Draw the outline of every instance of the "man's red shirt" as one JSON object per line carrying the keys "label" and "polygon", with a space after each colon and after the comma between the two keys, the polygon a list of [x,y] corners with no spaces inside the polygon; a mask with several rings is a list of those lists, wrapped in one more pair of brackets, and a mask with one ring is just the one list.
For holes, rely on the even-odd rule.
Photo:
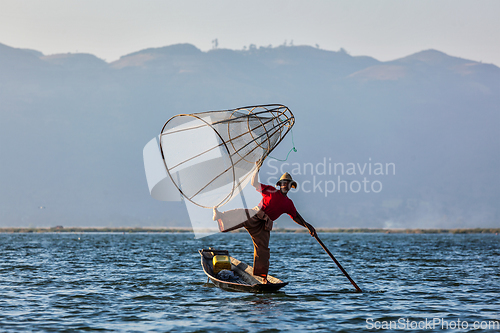
{"label": "man's red shirt", "polygon": [[261,193],[263,197],[260,203],[259,202],[259,207],[268,215],[271,220],[275,220],[284,213],[288,213],[293,220],[297,216],[297,212],[291,199],[286,196],[279,190],[272,186],[260,184],[260,188],[256,189]]}

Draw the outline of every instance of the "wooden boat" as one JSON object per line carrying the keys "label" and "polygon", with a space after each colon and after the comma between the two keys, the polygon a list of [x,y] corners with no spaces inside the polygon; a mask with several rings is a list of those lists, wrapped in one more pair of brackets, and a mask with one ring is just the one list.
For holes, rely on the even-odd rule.
{"label": "wooden boat", "polygon": [[[214,285],[224,290],[256,293],[263,292],[275,292],[288,284],[288,282],[284,282],[276,278],[269,275],[267,276],[268,284],[263,284],[263,278],[258,276],[253,276],[253,267],[246,264],[230,256],[228,250],[203,249],[199,251],[201,258],[201,263],[205,273]],[[226,281],[218,279],[213,273],[213,255],[226,255],[230,257],[231,263],[231,270],[237,277],[237,279],[232,281]]]}

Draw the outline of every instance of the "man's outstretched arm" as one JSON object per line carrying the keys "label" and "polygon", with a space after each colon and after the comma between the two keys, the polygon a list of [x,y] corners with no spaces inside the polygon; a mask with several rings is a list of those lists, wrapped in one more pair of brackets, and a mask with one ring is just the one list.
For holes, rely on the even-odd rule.
{"label": "man's outstretched arm", "polygon": [[311,235],[311,236],[315,237],[316,235],[316,231],[314,227],[310,224],[306,222],[298,212],[297,213],[296,217],[293,220],[298,224],[308,229]]}
{"label": "man's outstretched arm", "polygon": [[260,160],[256,162],[256,169],[252,177],[251,181],[251,185],[257,189],[258,191],[260,188],[260,184],[258,180],[258,175],[260,168],[262,165],[262,161]]}

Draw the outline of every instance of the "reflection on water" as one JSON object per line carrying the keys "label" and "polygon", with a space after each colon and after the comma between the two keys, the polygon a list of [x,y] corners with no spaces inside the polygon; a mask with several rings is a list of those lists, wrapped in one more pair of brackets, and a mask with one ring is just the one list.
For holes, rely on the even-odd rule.
{"label": "reflection on water", "polygon": [[358,293],[316,242],[307,234],[273,234],[271,240],[271,265],[270,274],[290,283],[280,293],[256,295],[223,291],[209,283],[201,268],[198,250],[210,246],[228,249],[234,257],[251,264],[253,252],[252,244],[248,234],[240,233],[218,235],[196,240],[189,234],[0,234],[0,306],[0,326],[3,331],[57,331],[94,330],[117,331],[244,331],[255,332],[267,330],[282,331],[358,331],[367,329],[367,321],[396,321],[401,318],[416,321],[437,318],[445,320],[477,321],[498,320],[500,277],[498,270],[500,263],[499,235],[483,235],[321,234],[321,238],[365,293]]}

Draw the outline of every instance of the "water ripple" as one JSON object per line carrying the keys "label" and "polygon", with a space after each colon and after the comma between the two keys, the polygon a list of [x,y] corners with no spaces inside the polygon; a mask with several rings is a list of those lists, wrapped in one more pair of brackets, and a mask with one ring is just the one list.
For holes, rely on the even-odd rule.
{"label": "water ripple", "polygon": [[308,234],[271,234],[271,274],[291,283],[282,292],[271,294],[232,293],[220,290],[207,281],[200,264],[197,249],[210,246],[228,248],[232,255],[248,263],[252,263],[252,246],[249,236],[243,233],[212,236],[197,240],[190,234],[0,234],[0,327],[2,331],[42,331],[59,332],[90,331],[141,332],[145,331],[232,332],[279,332],[284,331],[349,332],[366,330],[367,320],[396,321],[400,318],[416,321],[437,318],[472,322],[499,320],[500,260],[499,237],[494,235],[412,235],[390,234],[320,234],[321,238],[364,291],[357,293],[331,260]]}

